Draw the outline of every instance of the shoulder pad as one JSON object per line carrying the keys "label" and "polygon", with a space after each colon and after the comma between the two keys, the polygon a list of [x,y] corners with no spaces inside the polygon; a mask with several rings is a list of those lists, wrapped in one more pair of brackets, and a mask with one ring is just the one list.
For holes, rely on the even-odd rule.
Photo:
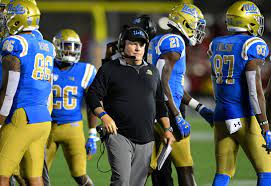
{"label": "shoulder pad", "polygon": [[10,36],[7,38],[3,40],[2,45],[2,55],[6,55],[10,54],[19,57],[23,57],[27,55],[28,53],[28,44],[27,40],[23,37],[18,35],[13,35],[15,36]]}
{"label": "shoulder pad", "polygon": [[159,55],[169,52],[175,52],[180,53],[181,57],[185,55],[185,43],[182,37],[178,35],[172,34],[167,34],[163,36],[162,36],[158,42],[158,43],[156,47],[156,53]]}
{"label": "shoulder pad", "polygon": [[252,37],[250,38],[244,42],[242,49],[242,51],[241,55],[244,60],[255,59],[263,59],[263,60],[268,56],[269,50],[267,45],[265,41],[262,39],[258,37]]}

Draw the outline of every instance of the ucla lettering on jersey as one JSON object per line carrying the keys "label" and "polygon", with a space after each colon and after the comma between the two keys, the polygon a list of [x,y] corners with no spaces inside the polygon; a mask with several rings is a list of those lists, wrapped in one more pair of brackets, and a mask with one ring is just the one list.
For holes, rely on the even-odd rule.
{"label": "ucla lettering on jersey", "polygon": [[154,64],[159,70],[159,64],[157,64],[158,61],[161,55],[170,52],[175,52],[180,54],[180,58],[176,63],[173,68],[171,76],[169,82],[170,87],[175,104],[178,108],[180,106],[182,97],[183,97],[184,92],[183,88],[184,84],[184,77],[186,69],[186,60],[185,47],[185,43],[182,37],[178,35],[172,34],[166,34],[164,35],[159,35],[155,37],[151,40],[148,52],[148,62]]}
{"label": "ucla lettering on jersey", "polygon": [[53,108],[52,117],[53,121],[58,124],[62,124],[69,123],[82,120],[81,106],[84,95],[85,90],[89,87],[93,80],[96,74],[96,70],[94,66],[90,64],[82,63],[75,63],[72,67],[66,70],[61,70],[57,67],[54,67],[53,98]]}
{"label": "ucla lettering on jersey", "polygon": [[[49,112],[47,108],[47,102],[51,89],[51,81],[53,66],[53,62],[55,55],[54,48],[53,44],[45,40],[38,40],[34,35],[30,34],[24,34],[18,35],[11,36],[3,40],[2,44],[1,53],[2,56],[10,55],[15,56],[20,59],[21,71],[20,79],[18,87],[15,96],[13,100],[13,104],[9,115],[7,119],[8,123],[14,111],[18,108],[23,108],[27,115],[30,124],[48,121],[51,121],[51,117]],[[45,45],[47,46],[47,50],[38,46]]]}
{"label": "ucla lettering on jersey", "polygon": [[250,103],[245,73],[246,64],[250,61],[254,59],[258,59],[265,60],[269,52],[269,50],[266,43],[260,38],[247,35],[238,35],[233,35],[215,38],[211,44],[210,43],[209,54],[211,55],[210,59],[212,70],[215,75],[214,90],[215,92],[216,106],[214,118],[215,121],[223,121],[229,119],[249,117],[254,115],[253,110]]}

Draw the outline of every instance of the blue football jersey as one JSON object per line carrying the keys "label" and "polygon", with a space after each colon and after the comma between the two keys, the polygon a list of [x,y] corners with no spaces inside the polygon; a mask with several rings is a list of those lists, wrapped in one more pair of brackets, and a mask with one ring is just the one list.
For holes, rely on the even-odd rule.
{"label": "blue football jersey", "polygon": [[90,64],[84,63],[74,63],[73,66],[66,70],[60,70],[58,67],[54,66],[53,98],[53,105],[52,118],[55,123],[60,124],[64,124],[82,120],[81,106],[85,91],[90,85],[94,79],[96,74],[96,70],[94,66]]}
{"label": "blue football jersey", "polygon": [[265,60],[269,52],[268,47],[264,40],[260,38],[247,35],[234,35],[226,36],[215,38],[211,44],[210,43],[209,54],[211,55],[210,59],[212,70],[215,75],[214,80],[214,88],[216,104],[214,119],[216,121],[223,121],[229,119],[248,117],[254,115],[252,106],[250,102],[249,97],[247,83],[245,74],[245,70],[246,64],[250,61],[254,59],[258,59]]}
{"label": "blue football jersey", "polygon": [[184,92],[184,77],[186,69],[186,60],[185,47],[185,43],[182,37],[178,35],[172,34],[166,34],[164,35],[159,35],[153,38],[150,43],[148,51],[148,62],[154,64],[159,70],[159,64],[157,64],[157,62],[162,54],[164,54],[170,52],[175,52],[179,53],[181,57],[180,58],[176,63],[173,68],[169,83],[173,98],[176,106],[179,108]]}
{"label": "blue football jersey", "polygon": [[15,109],[20,108],[24,108],[28,118],[30,124],[40,122],[51,121],[51,117],[47,107],[48,96],[49,96],[51,90],[51,86],[53,66],[53,62],[55,55],[55,50],[53,44],[45,40],[38,40],[34,35],[30,34],[22,34],[20,35],[10,36],[3,40],[1,49],[1,53],[2,57],[7,55],[11,55],[17,57],[20,61],[21,68],[20,75],[20,79],[15,96],[14,95],[13,104],[10,113],[7,119],[8,123]]}

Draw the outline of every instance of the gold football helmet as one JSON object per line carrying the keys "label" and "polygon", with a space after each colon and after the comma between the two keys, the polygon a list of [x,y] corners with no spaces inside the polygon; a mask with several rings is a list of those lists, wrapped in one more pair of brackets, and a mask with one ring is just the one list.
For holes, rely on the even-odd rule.
{"label": "gold football helmet", "polygon": [[233,32],[248,32],[254,36],[262,36],[264,29],[264,18],[259,9],[253,2],[247,1],[238,1],[236,2],[230,6],[226,13],[226,23],[228,31]]}
{"label": "gold football helmet", "polygon": [[[0,12],[3,12],[7,9],[5,9],[7,4],[11,2],[14,2],[16,0],[0,0]],[[37,5],[36,1],[34,0],[22,0],[27,2],[31,2],[36,5]]]}
{"label": "gold football helmet", "polygon": [[174,27],[180,31],[188,40],[190,45],[194,46],[198,43],[199,44],[201,43],[205,36],[205,32],[206,22],[202,13],[200,9],[194,5],[190,4],[180,4],[172,9],[169,15],[169,20],[168,24],[170,27]]}
{"label": "gold football helmet", "polygon": [[16,0],[7,4],[7,25],[9,32],[9,34],[13,35],[19,33],[23,31],[30,31],[35,30],[39,28],[40,14],[39,7],[38,9],[37,5],[30,1],[24,0]]}
{"label": "gold football helmet", "polygon": [[53,43],[56,49],[56,59],[60,60],[61,62],[72,63],[76,63],[80,60],[82,45],[79,35],[73,30],[71,29],[64,29],[59,32],[56,35],[53,39]]}

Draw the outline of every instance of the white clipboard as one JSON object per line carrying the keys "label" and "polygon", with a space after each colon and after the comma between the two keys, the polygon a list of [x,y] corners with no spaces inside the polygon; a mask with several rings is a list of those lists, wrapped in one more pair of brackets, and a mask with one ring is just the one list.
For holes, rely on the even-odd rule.
{"label": "white clipboard", "polygon": [[157,160],[157,168],[159,171],[162,167],[165,161],[169,155],[172,150],[172,148],[170,144],[168,144],[164,146],[160,154],[159,155],[158,159]]}

